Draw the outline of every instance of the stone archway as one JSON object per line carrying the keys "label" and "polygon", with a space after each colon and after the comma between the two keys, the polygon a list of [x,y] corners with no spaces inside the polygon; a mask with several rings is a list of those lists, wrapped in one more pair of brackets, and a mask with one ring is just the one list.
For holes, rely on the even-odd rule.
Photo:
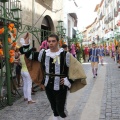
{"label": "stone archway", "polygon": [[43,30],[41,34],[41,41],[45,41],[43,40],[47,39],[48,34],[49,36],[50,31],[53,32],[54,30],[54,25],[52,20],[50,16],[48,15],[46,15],[43,19],[41,26],[42,31]]}

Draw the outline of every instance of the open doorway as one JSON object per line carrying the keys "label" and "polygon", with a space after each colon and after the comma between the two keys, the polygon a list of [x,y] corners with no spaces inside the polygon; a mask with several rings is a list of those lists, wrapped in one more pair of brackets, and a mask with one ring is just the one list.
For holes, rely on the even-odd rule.
{"label": "open doorway", "polygon": [[47,39],[47,38],[50,34],[53,30],[54,32],[54,27],[53,22],[50,16],[46,15],[48,16],[45,16],[42,22],[41,29],[42,29],[41,36],[41,42]]}

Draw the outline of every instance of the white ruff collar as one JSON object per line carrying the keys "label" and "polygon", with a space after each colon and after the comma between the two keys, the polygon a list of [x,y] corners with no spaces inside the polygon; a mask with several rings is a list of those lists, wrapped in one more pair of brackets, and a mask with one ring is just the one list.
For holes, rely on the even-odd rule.
{"label": "white ruff collar", "polygon": [[50,49],[45,50],[46,52],[46,56],[48,56],[52,58],[56,58],[54,57],[61,55],[59,54],[65,50],[62,48],[60,48],[59,51],[55,52],[51,52]]}

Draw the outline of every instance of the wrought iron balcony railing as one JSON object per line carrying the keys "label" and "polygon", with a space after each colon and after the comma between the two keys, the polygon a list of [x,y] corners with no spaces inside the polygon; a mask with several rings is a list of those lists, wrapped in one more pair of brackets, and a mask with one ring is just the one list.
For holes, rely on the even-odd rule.
{"label": "wrought iron balcony railing", "polygon": [[108,0],[106,0],[105,3],[105,8],[107,8],[109,4],[108,5]]}
{"label": "wrought iron balcony railing", "polygon": [[113,20],[113,12],[110,12],[108,15],[108,20],[109,22]]}
{"label": "wrought iron balcony railing", "polygon": [[99,18],[99,20],[102,20],[104,16],[104,13],[102,11]]}
{"label": "wrought iron balcony railing", "polygon": [[96,31],[96,27],[94,27],[92,31],[95,32]]}
{"label": "wrought iron balcony railing", "polygon": [[99,29],[101,25],[100,26],[100,22],[98,22],[96,26],[96,30],[98,30]]}
{"label": "wrought iron balcony railing", "polygon": [[112,2],[112,0],[108,0],[108,3]]}
{"label": "wrought iron balcony railing", "polygon": [[117,17],[118,15],[118,7],[115,7],[114,10],[114,17]]}
{"label": "wrought iron balcony railing", "polygon": [[109,23],[108,16],[106,16],[104,20],[104,24],[108,24]]}

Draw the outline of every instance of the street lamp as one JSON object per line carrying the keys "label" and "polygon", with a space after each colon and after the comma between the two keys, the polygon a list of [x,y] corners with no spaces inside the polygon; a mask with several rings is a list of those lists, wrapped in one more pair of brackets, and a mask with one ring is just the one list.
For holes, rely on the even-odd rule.
{"label": "street lamp", "polygon": [[66,33],[66,28],[62,28],[63,34],[64,37]]}
{"label": "street lamp", "polygon": [[4,48],[5,67],[6,65],[6,79],[7,85],[6,83],[7,87],[7,104],[10,105],[12,104],[11,91],[11,78],[10,80],[11,76],[10,73],[11,73],[9,60],[10,56],[9,55],[9,50],[8,41],[9,33],[8,35],[9,30],[8,25],[10,23],[14,23],[17,29],[19,29],[19,28],[22,23],[20,23],[19,19],[21,18],[20,14],[21,8],[21,4],[19,0],[0,0],[0,15],[1,27],[5,28],[4,29],[4,33],[0,36],[2,36],[2,41],[4,46],[3,50]]}
{"label": "street lamp", "polygon": [[19,1],[13,1],[15,2],[11,2],[11,11],[13,12],[13,16],[15,20],[19,20],[21,17],[21,2]]}
{"label": "street lamp", "polygon": [[57,33],[60,38],[60,39],[65,37],[66,32],[66,28],[63,27],[63,22],[64,21],[60,20],[59,19],[58,24],[56,28]]}

